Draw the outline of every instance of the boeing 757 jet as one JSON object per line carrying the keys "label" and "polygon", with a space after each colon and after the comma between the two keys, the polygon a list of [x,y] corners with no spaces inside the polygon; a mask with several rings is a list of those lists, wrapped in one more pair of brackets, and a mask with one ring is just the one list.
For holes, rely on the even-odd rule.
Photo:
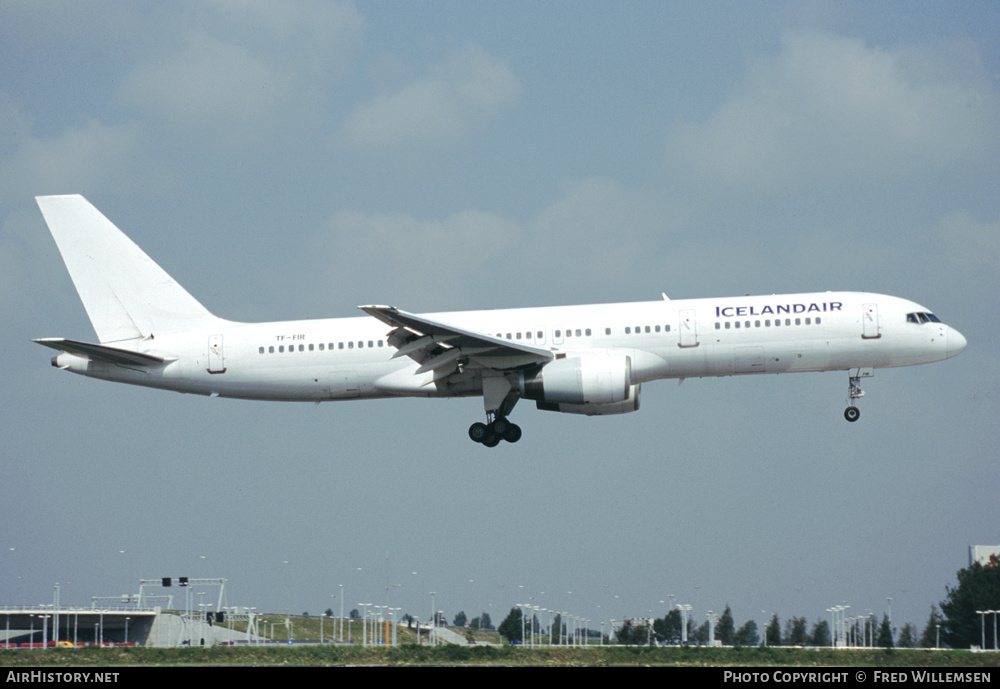
{"label": "boeing 757 jet", "polygon": [[698,299],[667,299],[643,302],[439,313],[418,315],[387,305],[360,305],[363,317],[254,323],[237,323],[214,316],[81,195],[37,197],[39,206],[95,330],[98,343],[49,337],[33,341],[59,351],[51,365],[82,375],[116,382],[212,396],[275,401],[319,401],[376,398],[482,396],[486,419],[469,426],[469,437],[489,447],[520,440],[522,430],[508,418],[519,399],[532,400],[540,410],[589,415],[622,414],[638,410],[641,384],[660,379],[829,371],[848,372],[847,421],[858,421],[861,379],[873,375],[875,369],[930,363],[955,356],[966,348],[966,339],[922,305],[897,297],[861,292],[833,292]]}

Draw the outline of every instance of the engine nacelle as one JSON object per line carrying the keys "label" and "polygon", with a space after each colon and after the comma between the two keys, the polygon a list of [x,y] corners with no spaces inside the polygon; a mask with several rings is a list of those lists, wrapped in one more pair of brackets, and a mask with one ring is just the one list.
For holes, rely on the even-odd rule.
{"label": "engine nacelle", "polygon": [[631,384],[631,360],[627,355],[608,353],[594,353],[554,360],[533,372],[521,373],[519,382],[522,397],[536,401],[538,409],[590,415],[622,414],[638,410],[640,386]]}

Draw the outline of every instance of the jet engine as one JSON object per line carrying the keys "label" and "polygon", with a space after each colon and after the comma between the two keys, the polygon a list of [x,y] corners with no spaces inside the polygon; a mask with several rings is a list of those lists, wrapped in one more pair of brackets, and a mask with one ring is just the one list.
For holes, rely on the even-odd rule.
{"label": "jet engine", "polygon": [[521,373],[519,379],[521,394],[525,399],[535,400],[537,409],[589,415],[621,414],[636,411],[639,407],[640,385],[631,383],[631,358],[625,355],[610,353],[593,353],[554,360],[535,370]]}

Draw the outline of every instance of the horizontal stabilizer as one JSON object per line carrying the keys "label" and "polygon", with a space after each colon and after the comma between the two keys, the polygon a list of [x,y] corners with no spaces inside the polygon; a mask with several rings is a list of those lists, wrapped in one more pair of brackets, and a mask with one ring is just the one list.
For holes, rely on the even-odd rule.
{"label": "horizontal stabilizer", "polygon": [[32,341],[50,348],[95,360],[129,366],[142,366],[151,367],[160,366],[169,361],[164,358],[153,355],[101,345],[68,340],[63,338],[40,338]]}

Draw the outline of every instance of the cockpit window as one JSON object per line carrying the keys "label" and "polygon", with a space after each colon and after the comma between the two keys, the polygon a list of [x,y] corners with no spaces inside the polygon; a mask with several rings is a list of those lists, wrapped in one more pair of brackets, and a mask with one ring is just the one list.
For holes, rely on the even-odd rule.
{"label": "cockpit window", "polygon": [[931,322],[938,323],[942,322],[934,314],[927,312],[914,312],[907,314],[907,322],[910,323],[921,324]]}

